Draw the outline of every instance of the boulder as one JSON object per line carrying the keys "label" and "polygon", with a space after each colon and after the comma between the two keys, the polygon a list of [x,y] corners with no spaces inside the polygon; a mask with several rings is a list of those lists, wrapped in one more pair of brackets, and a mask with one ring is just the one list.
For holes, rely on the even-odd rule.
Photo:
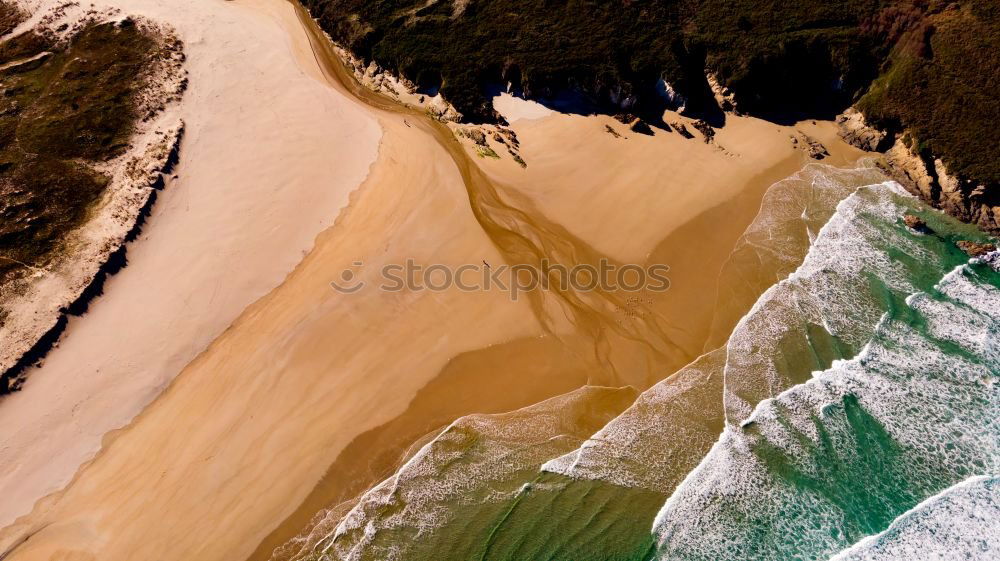
{"label": "boulder", "polygon": [[996,245],[991,243],[980,243],[972,241],[962,240],[955,243],[959,248],[971,257],[980,257],[989,253],[996,251]]}
{"label": "boulder", "polygon": [[630,113],[618,113],[613,116],[613,118],[623,124],[629,125],[636,121],[638,117]]}
{"label": "boulder", "polygon": [[836,122],[840,130],[839,135],[847,142],[866,151],[884,151],[890,148],[891,141],[887,133],[874,128],[868,125],[862,113],[852,107],[836,118]]}
{"label": "boulder", "polygon": [[710,124],[703,120],[698,120],[693,123],[693,127],[700,132],[701,132],[704,137],[704,143],[710,143],[713,141],[715,134],[715,130]]}
{"label": "boulder", "polygon": [[925,221],[914,215],[906,214],[903,216],[905,225],[913,231],[925,234],[931,234],[934,232],[927,225]]}
{"label": "boulder", "polygon": [[640,134],[648,135],[652,136],[654,134],[650,126],[646,123],[640,119],[636,119],[629,127],[633,132]]}
{"label": "boulder", "polygon": [[690,139],[694,138],[694,136],[688,129],[684,123],[678,122],[676,121],[671,123],[671,126],[676,129],[679,134],[685,138]]}

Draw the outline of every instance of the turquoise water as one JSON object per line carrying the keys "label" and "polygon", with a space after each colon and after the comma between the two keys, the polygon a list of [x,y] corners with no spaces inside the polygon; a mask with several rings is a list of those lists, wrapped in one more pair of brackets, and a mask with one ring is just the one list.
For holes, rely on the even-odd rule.
{"label": "turquoise water", "polygon": [[[742,241],[726,274],[769,260],[781,274],[721,346],[637,397],[627,390],[588,388],[508,415],[467,417],[458,421],[422,449],[398,473],[369,492],[345,517],[328,515],[296,542],[300,559],[641,561],[651,559],[724,561],[729,560],[906,559],[905,552],[926,551],[947,537],[941,558],[990,559],[998,544],[1000,439],[1000,259],[971,260],[954,246],[959,239],[983,240],[981,233],[926,207],[889,182],[862,186],[873,172],[863,170],[852,176],[817,166],[809,177],[813,191],[791,204],[788,197],[774,196]],[[913,233],[901,223],[905,212],[923,217],[935,234]]]}
{"label": "turquoise water", "polygon": [[834,561],[890,561],[902,559],[936,559],[947,560],[972,559],[995,556],[1000,549],[1000,533],[995,529],[1000,518],[1000,478],[993,476],[976,476],[957,484],[926,500],[894,521],[885,531],[865,539],[834,557]]}
{"label": "turquoise water", "polygon": [[[844,202],[817,241],[803,268],[789,280],[787,292],[776,287],[770,296],[780,298],[778,333],[797,320],[802,337],[781,349],[802,356],[819,354],[804,326],[821,324],[827,333],[859,351],[852,357],[838,358],[822,371],[808,372],[803,362],[757,355],[739,361],[740,375],[755,374],[757,379],[736,378],[736,389],[726,391],[738,403],[728,409],[740,423],[730,424],[712,450],[663,506],[654,525],[660,559],[826,559],[867,536],[885,530],[896,518],[921,501],[972,476],[996,474],[1000,464],[1000,398],[996,383],[1000,370],[1000,274],[989,264],[972,262],[952,248],[955,237],[974,237],[978,234],[921,206],[912,198],[882,187],[863,189]],[[903,212],[921,213],[938,235],[916,235],[899,223]],[[759,340],[737,346],[766,353],[771,347]],[[757,402],[747,417],[737,417],[751,399]],[[805,298],[805,286],[823,297]]]}

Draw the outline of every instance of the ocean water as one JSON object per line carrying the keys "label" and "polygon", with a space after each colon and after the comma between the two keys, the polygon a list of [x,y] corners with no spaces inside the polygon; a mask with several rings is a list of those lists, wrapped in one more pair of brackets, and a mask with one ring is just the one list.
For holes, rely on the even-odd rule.
{"label": "ocean water", "polygon": [[[764,292],[724,341],[691,364],[639,395],[624,389],[588,388],[506,415],[461,418],[422,447],[397,473],[371,490],[346,515],[330,510],[291,545],[295,559],[581,561],[710,560],[909,559],[916,550],[935,559],[995,559],[1000,541],[997,482],[1000,455],[1000,255],[972,261],[954,245],[959,239],[984,240],[984,235],[925,206],[872,169],[846,170],[811,165],[792,182],[776,183],[722,273],[773,285],[738,289]],[[922,217],[935,232],[920,235],[902,225],[906,212]],[[719,299],[740,297],[731,290],[720,290]]]}
{"label": "ocean water", "polygon": [[[861,186],[879,184],[886,181],[885,175],[870,162],[864,161],[859,167],[844,169],[818,164],[810,164],[792,176],[776,183],[770,187],[763,198],[758,215],[739,240],[720,274],[719,301],[745,301],[751,304],[758,300],[761,294],[773,285],[784,279],[800,266],[809,248],[835,212],[837,205]],[[747,313],[746,309],[735,308],[715,314],[711,337],[704,350],[709,351],[725,344],[732,334],[733,326]]]}
{"label": "ocean water", "polygon": [[[659,559],[772,560],[828,558],[867,536],[883,531],[898,517],[927,498],[972,476],[997,474],[1000,465],[1000,275],[993,264],[970,259],[954,250],[955,238],[977,238],[977,232],[926,209],[892,183],[863,188],[841,203],[798,271],[768,291],[730,339],[726,378],[728,425],[717,443],[666,502],[654,525]],[[925,216],[935,235],[915,234],[900,223],[905,211]]]}
{"label": "ocean water", "polygon": [[372,489],[342,518],[335,510],[321,518],[311,531],[285,547],[285,557],[297,559],[366,561],[370,560],[399,561],[411,559],[463,559],[487,554],[487,536],[512,507],[542,462],[578,447],[584,438],[624,410],[637,396],[631,388],[586,387],[508,414],[465,416],[454,422],[414,454],[394,475]]}
{"label": "ocean water", "polygon": [[[975,238],[978,234],[926,208],[892,181],[860,189],[838,205],[836,214],[820,231],[803,265],[788,277],[770,288],[737,326],[727,344],[728,355],[725,371],[725,405],[728,422],[737,425],[748,417],[758,403],[812,377],[813,372],[829,368],[834,361],[853,358],[871,338],[883,317],[911,313],[903,300],[913,293],[929,291],[949,271],[969,258],[953,244],[957,236]],[[940,235],[916,235],[901,223],[905,212],[925,218]]]}
{"label": "ocean water", "polygon": [[995,557],[1000,548],[1000,534],[997,530],[997,523],[1000,518],[1000,477],[976,476],[962,482],[926,500],[894,521],[887,530],[863,540],[832,558],[831,561],[891,561],[903,559],[933,559],[943,561],[954,561]]}
{"label": "ocean water", "polygon": [[[542,469],[577,479],[584,478],[603,481],[625,487],[640,487],[669,495],[680,481],[705,455],[724,427],[724,372],[736,353],[730,353],[723,341],[721,345],[643,393],[631,408],[606,426],[574,452],[546,463]],[[878,170],[867,167],[845,170],[814,163],[793,176],[773,185],[764,196],[759,213],[735,246],[733,253],[721,272],[724,278],[739,280],[722,284],[717,299],[721,302],[738,297],[736,291],[751,292],[755,300],[772,285],[787,277],[799,268],[820,231],[836,212],[837,205],[861,187],[882,184],[886,178]],[[759,304],[753,309],[756,314],[766,313]],[[737,337],[747,329],[745,322],[737,331]]]}

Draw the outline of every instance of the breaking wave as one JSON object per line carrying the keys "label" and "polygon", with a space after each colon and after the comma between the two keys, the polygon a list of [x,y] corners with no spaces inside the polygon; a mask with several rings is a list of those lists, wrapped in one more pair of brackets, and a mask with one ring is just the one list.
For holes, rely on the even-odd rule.
{"label": "breaking wave", "polygon": [[[660,559],[770,560],[827,558],[864,537],[884,530],[895,518],[924,499],[974,475],[999,473],[1000,461],[1000,402],[996,382],[1000,367],[1000,274],[985,262],[966,258],[953,248],[956,236],[982,236],[924,207],[890,183],[878,188],[863,188],[839,205],[837,215],[825,226],[800,270],[768,291],[731,339],[726,375],[726,397],[730,423],[703,462],[685,480],[659,513],[654,526]],[[922,215],[936,234],[916,234],[900,223],[905,212]]]}
{"label": "breaking wave", "polygon": [[[684,476],[703,458],[723,428],[723,376],[730,354],[724,346],[707,353],[686,367],[643,393],[632,407],[597,433],[574,452],[544,464],[544,470],[572,477],[599,480],[626,487],[639,487],[667,494],[671,493]],[[760,212],[737,243],[731,256],[723,268],[718,301],[722,302],[751,296],[750,301],[756,300],[770,286],[792,273],[802,262],[821,229],[835,213],[837,205],[860,187],[884,183],[886,177],[874,168],[841,169],[813,163],[793,176],[771,186],[763,199]],[[727,324],[723,318],[715,318],[716,331],[725,324],[727,335],[734,321]],[[757,306],[756,313],[766,313],[770,310]]]}
{"label": "breaking wave", "polygon": [[571,393],[507,414],[466,416],[454,422],[424,446],[393,475],[366,493],[342,520],[334,510],[308,534],[284,548],[299,550],[289,557],[293,559],[361,561],[365,560],[458,559],[483,549],[491,528],[506,512],[543,461],[574,448],[588,435],[619,413],[635,399],[635,391],[629,388],[584,387]]}
{"label": "breaking wave", "polygon": [[996,530],[1000,518],[1000,477],[977,476],[960,483],[925,501],[899,517],[882,533],[865,539],[834,557],[830,561],[893,561],[903,559],[934,559],[942,561],[963,561],[973,559],[981,559],[1000,551],[1000,533]]}
{"label": "breaking wave", "polygon": [[[590,387],[507,414],[466,416],[432,437],[395,474],[366,493],[347,513],[333,509],[319,515],[313,528],[283,548],[283,560],[492,560],[628,561],[675,560],[897,559],[940,550],[940,558],[983,559],[999,545],[997,475],[1000,468],[1000,253],[971,261],[954,244],[959,239],[983,241],[981,233],[926,207],[872,169],[842,170],[810,165],[802,173],[769,189],[759,215],[741,239],[721,274],[741,282],[720,283],[719,301],[763,293],[731,331],[699,359],[636,397],[633,390]],[[919,234],[902,224],[905,213],[920,216],[933,231]],[[736,318],[718,317],[715,328],[722,334]]]}

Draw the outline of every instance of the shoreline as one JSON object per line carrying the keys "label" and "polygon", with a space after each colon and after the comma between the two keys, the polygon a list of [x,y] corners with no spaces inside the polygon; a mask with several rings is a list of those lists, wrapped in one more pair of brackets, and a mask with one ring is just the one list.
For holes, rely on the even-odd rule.
{"label": "shoreline", "polygon": [[[524,380],[510,385],[529,387],[546,374],[544,368],[531,369],[528,364],[556,354],[558,347],[544,348],[544,337],[527,343],[537,350],[527,350],[520,341],[485,348],[461,355],[419,391],[405,412],[390,421],[355,438],[336,459],[305,500],[264,539],[247,561],[284,560],[282,556],[271,558],[273,550],[309,528],[314,517],[328,508],[345,511],[366,489],[396,472],[405,455],[399,455],[423,440],[437,435],[435,430],[462,416],[479,413],[507,413],[543,401],[538,397],[528,397],[518,402],[507,401],[507,409],[498,408],[503,402],[495,398],[482,400],[473,408],[459,409],[441,397],[449,395],[485,394],[498,391],[493,379],[504,371],[497,364],[507,365],[507,376],[514,372]],[[748,198],[758,201],[772,185],[802,170],[802,160],[793,155],[750,179],[742,194],[705,210],[665,237],[651,254],[686,243],[695,235],[685,230],[692,228],[698,231],[712,224],[715,217],[736,205],[749,225],[758,212],[758,205],[741,204]],[[840,146],[831,159],[831,164],[848,167],[861,152]],[[578,371],[559,374],[563,385],[575,378],[581,386],[587,383],[586,364],[578,364]],[[469,375],[465,387],[452,378],[462,371],[481,372],[477,379]],[[747,302],[740,301],[726,308],[727,313],[742,307],[744,314],[753,303],[752,299]],[[714,316],[716,309],[705,318],[705,338]],[[550,398],[560,394],[556,389],[535,395]],[[716,291],[705,291],[713,306],[717,300]],[[493,375],[481,375],[485,365],[498,371]],[[723,234],[723,241],[712,246],[732,245]],[[364,469],[351,469],[351,465],[365,465]],[[662,378],[672,375],[672,371],[664,370]],[[686,313],[673,310],[664,312],[660,307],[661,313]],[[833,130],[826,126],[826,133],[832,136]],[[367,478],[367,485],[358,480],[362,477]],[[573,360],[570,353],[565,360]]]}
{"label": "shoreline", "polygon": [[[423,120],[414,128],[400,115],[377,115],[384,131],[376,164],[332,227],[321,233],[311,251],[281,284],[251,305],[154,400],[128,427],[115,434],[94,460],[79,470],[72,483],[0,534],[0,548],[27,534],[34,536],[9,555],[13,559],[70,551],[84,558],[172,558],[225,559],[247,555],[300,506],[355,439],[399,418],[458,355],[512,343],[511,351],[522,354],[521,344],[547,334],[538,310],[525,302],[514,305],[497,293],[431,295],[366,293],[355,299],[337,298],[326,284],[358,258],[373,266],[405,255],[454,265],[485,260],[501,262],[506,258],[485,230],[483,214],[505,207],[478,207],[480,192],[469,190],[469,176],[480,172],[477,166],[456,169],[449,143],[427,143]],[[582,375],[587,382],[615,375],[590,362],[588,344],[557,342],[583,364],[557,381],[566,385]],[[642,362],[627,334],[613,339],[610,360],[626,368]],[[284,10],[281,21],[301,62],[309,41]],[[561,224],[540,204],[530,215],[546,234]],[[668,374],[647,363],[632,383],[643,387]],[[563,228],[572,248],[585,247],[595,235]],[[537,203],[535,195],[506,184],[503,191]],[[489,367],[473,365],[462,371],[473,377],[489,375]],[[595,312],[582,320],[597,323],[616,320]],[[434,398],[448,399],[455,387],[445,387]],[[676,223],[676,229],[698,217],[696,212]],[[546,348],[526,356],[551,356]],[[114,505],[114,512],[94,508],[101,504]]]}

